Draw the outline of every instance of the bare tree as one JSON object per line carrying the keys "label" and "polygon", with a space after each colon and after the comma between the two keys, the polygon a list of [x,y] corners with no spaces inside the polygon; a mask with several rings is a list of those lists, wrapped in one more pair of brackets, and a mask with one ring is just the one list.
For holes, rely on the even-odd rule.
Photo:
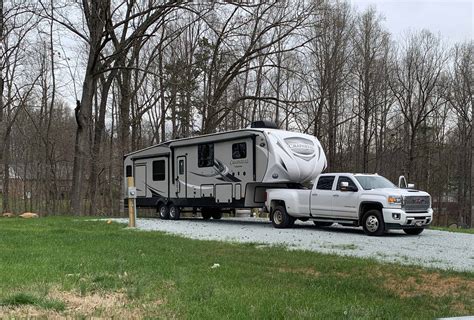
{"label": "bare tree", "polygon": [[427,117],[431,115],[439,106],[442,102],[442,95],[439,94],[438,89],[440,89],[439,82],[446,60],[446,55],[440,43],[440,40],[428,31],[424,30],[419,33],[411,35],[407,38],[406,43],[402,48],[394,72],[394,77],[391,87],[394,94],[398,102],[399,107],[407,123],[407,159],[405,167],[405,172],[409,178],[417,180],[421,178],[417,174],[415,158],[416,158],[417,142],[418,135],[422,127],[426,123]]}
{"label": "bare tree", "polygon": [[457,152],[460,155],[457,157],[458,165],[458,200],[460,205],[460,209],[458,215],[458,223],[465,224],[470,220],[470,224],[472,227],[474,214],[472,198],[473,194],[473,171],[474,166],[473,153],[473,114],[474,98],[473,85],[474,81],[473,77],[474,57],[474,44],[472,42],[454,46],[453,55],[454,62],[449,89],[447,91],[448,96],[447,100],[456,113],[459,142]]}

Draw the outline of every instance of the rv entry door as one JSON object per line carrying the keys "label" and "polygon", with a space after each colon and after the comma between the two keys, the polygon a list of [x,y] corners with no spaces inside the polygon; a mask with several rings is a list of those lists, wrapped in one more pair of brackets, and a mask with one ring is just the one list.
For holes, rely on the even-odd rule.
{"label": "rv entry door", "polygon": [[176,194],[178,198],[186,198],[187,196],[187,160],[186,156],[180,156],[176,158],[177,160],[176,166],[177,170],[177,175],[176,179],[177,189]]}
{"label": "rv entry door", "polygon": [[134,175],[135,181],[135,185],[137,192],[137,197],[145,197],[146,195],[146,187],[147,181],[146,177],[147,173],[146,167],[146,163],[135,163],[134,170],[135,171]]}

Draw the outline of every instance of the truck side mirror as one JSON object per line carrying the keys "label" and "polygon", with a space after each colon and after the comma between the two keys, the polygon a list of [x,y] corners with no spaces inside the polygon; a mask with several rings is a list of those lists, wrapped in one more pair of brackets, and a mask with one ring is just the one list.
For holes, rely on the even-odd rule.
{"label": "truck side mirror", "polygon": [[406,188],[407,188],[407,182],[405,176],[404,177],[403,175],[399,177],[398,186],[398,187],[403,189]]}
{"label": "truck side mirror", "polygon": [[358,191],[356,187],[354,186],[349,186],[349,182],[345,181],[344,181],[340,183],[340,191],[345,191],[343,192],[349,191],[354,192]]}
{"label": "truck side mirror", "polygon": [[340,191],[350,191],[349,184],[347,181],[344,181],[340,183]]}

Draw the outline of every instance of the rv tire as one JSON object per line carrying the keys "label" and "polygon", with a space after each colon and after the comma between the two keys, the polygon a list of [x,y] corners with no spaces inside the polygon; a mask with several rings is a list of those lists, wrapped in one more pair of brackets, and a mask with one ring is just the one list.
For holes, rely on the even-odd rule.
{"label": "rv tire", "polygon": [[211,217],[212,216],[210,211],[208,210],[210,209],[202,208],[201,211],[202,218],[205,220],[209,220]]}
{"label": "rv tire", "polygon": [[221,219],[223,215],[221,211],[220,210],[216,211],[218,210],[215,211],[211,213],[212,217],[212,218],[217,220]]}
{"label": "rv tire", "polygon": [[177,206],[172,204],[169,208],[169,218],[172,220],[179,220],[180,218],[180,208]]}
{"label": "rv tire", "polygon": [[294,223],[294,219],[287,214],[286,209],[282,206],[276,206],[274,210],[272,211],[271,216],[272,225],[276,228],[286,228],[291,226],[292,224],[292,220]]}
{"label": "rv tire", "polygon": [[160,219],[166,220],[169,219],[169,210],[168,206],[167,206],[163,203],[158,206],[158,212]]}

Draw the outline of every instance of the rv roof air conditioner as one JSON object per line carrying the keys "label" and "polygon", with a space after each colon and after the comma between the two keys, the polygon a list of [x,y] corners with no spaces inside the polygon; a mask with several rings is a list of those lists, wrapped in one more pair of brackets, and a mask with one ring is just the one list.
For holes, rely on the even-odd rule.
{"label": "rv roof air conditioner", "polygon": [[278,128],[275,122],[267,120],[259,120],[261,121],[256,121],[252,122],[250,127],[253,128],[263,128],[274,129],[278,129]]}

